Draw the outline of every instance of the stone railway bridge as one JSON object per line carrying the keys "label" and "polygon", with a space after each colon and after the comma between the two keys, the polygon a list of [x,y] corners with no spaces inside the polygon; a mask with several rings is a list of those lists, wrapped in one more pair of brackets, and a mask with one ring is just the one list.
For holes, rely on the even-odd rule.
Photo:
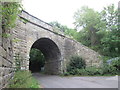
{"label": "stone railway bridge", "polygon": [[[8,38],[7,39],[1,36],[0,37],[0,79],[0,87],[4,87],[8,81],[13,75],[12,70],[13,72],[13,67],[15,66],[14,57],[12,57],[17,55],[15,54],[19,54],[21,56],[22,62],[22,69],[29,69],[29,55],[31,48],[36,48],[40,50],[44,55],[46,60],[45,67],[45,71],[50,74],[58,74],[63,72],[66,71],[66,66],[69,61],[69,59],[71,56],[78,55],[85,59],[87,66],[95,65],[98,66],[101,64],[100,55],[96,52],[92,50],[78,42],[61,34],[59,34],[55,32],[53,27],[49,24],[31,15],[25,11],[22,11],[21,15],[18,16],[22,19],[16,21],[17,26],[9,32],[12,34],[12,37]],[[2,34],[3,33],[1,27],[0,30],[0,34]]]}
{"label": "stone railway bridge", "polygon": [[27,20],[27,22],[25,23],[19,20],[17,23],[17,27],[13,29],[13,37],[16,39],[20,40],[19,42],[15,43],[14,43],[13,47],[14,53],[20,53],[22,57],[26,59],[24,62],[23,66],[28,69],[29,65],[29,55],[31,48],[36,48],[40,50],[44,55],[46,60],[45,67],[45,71],[51,74],[56,74],[61,73],[66,70],[66,65],[69,61],[69,58],[74,55],[78,55],[85,59],[86,62],[88,66],[92,64],[92,65],[96,65],[98,66],[100,62],[99,56],[100,56],[99,54],[83,45],[80,43],[76,41],[66,37],[63,35],[56,33],[51,25],[31,15],[25,11],[24,10],[20,16],[23,20]]}

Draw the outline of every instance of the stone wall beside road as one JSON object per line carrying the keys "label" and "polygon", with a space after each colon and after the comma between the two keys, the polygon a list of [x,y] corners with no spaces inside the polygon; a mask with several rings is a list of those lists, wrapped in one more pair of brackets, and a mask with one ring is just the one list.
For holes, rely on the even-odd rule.
{"label": "stone wall beside road", "polygon": [[[13,64],[13,60],[12,45],[12,41],[11,36],[9,37],[10,38],[2,37],[3,33],[7,33],[5,31],[4,32],[0,26],[0,89],[6,87],[6,85],[7,85],[9,81],[12,77],[14,73],[13,70],[14,70],[13,66],[14,68]],[[9,33],[10,33],[8,30],[6,31]]]}

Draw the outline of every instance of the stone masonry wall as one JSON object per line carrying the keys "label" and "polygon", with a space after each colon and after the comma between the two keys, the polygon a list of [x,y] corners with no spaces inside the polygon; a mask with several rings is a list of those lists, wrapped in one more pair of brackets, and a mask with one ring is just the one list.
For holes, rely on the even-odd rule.
{"label": "stone masonry wall", "polygon": [[[27,45],[26,34],[27,36],[26,28],[24,23],[18,20],[16,23],[16,27],[14,29],[13,27],[12,33],[12,37],[14,41],[12,42],[13,46],[12,44],[13,48],[12,46],[13,50],[13,56],[15,56],[19,54],[19,58],[21,61],[22,66],[20,67],[23,69],[28,69],[27,61],[29,60],[26,54],[27,52],[26,53],[27,49]],[[14,59],[15,61],[15,58]]]}
{"label": "stone masonry wall", "polygon": [[[10,35],[11,31],[7,30],[3,31],[2,28],[2,23],[1,21],[0,23],[0,90],[5,87],[6,87],[9,82],[9,80],[13,77],[14,71],[13,73],[14,70],[13,61],[13,57],[12,53],[13,55],[12,46],[12,37],[11,36],[7,38],[8,37],[3,37],[4,32],[5,33],[9,33]],[[0,22],[2,19],[2,18],[0,15]]]}
{"label": "stone masonry wall", "polygon": [[14,73],[13,74],[14,67],[13,69],[14,65],[13,67],[13,62],[12,47],[12,41],[11,36],[8,38],[2,37],[2,34],[6,32],[3,32],[2,28],[0,26],[0,89],[6,87],[6,86],[8,83],[8,82],[12,77]]}

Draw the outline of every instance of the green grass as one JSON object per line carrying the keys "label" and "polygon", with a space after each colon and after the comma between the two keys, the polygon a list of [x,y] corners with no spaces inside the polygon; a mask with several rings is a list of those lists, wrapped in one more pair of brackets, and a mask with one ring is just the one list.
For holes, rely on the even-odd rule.
{"label": "green grass", "polygon": [[[116,76],[116,75],[107,74],[103,75],[67,75],[67,76],[62,74],[62,75],[59,76],[64,77],[79,77],[77,76],[84,77],[105,77]],[[118,76],[120,76],[119,74]]]}
{"label": "green grass", "polygon": [[38,83],[37,80],[35,80],[32,76],[31,72],[27,71],[17,71],[14,76],[12,80],[11,80],[9,85],[8,88],[40,88]]}

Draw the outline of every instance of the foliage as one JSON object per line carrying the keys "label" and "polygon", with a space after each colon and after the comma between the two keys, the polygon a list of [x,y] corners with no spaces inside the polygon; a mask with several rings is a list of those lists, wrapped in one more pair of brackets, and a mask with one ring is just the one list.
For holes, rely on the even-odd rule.
{"label": "foliage", "polygon": [[2,7],[1,5],[2,11],[2,25],[3,29],[10,29],[15,27],[16,19],[18,18],[18,14],[19,14],[22,8],[22,7],[21,3],[15,2],[6,2],[2,3]]}
{"label": "foliage", "polygon": [[56,21],[51,22],[49,23],[54,27],[57,32],[61,32],[65,35],[67,36],[67,35],[72,38],[75,39],[77,39],[78,34],[76,30],[74,29],[68,28],[67,26],[63,25],[62,25]]}
{"label": "foliage", "polygon": [[86,6],[85,6],[80,9],[82,10],[78,10],[75,14],[74,16],[75,20],[75,23],[73,23],[77,26],[76,27],[84,26],[82,27],[87,29],[88,28],[89,29],[90,27],[97,28],[95,27],[100,21],[100,17],[99,13],[90,8],[89,8]]}
{"label": "foliage", "polygon": [[60,75],[62,76],[69,76],[71,74],[68,72],[64,72],[64,73]]}
{"label": "foliage", "polygon": [[77,69],[77,75],[90,75],[90,76],[103,74],[103,71],[100,69],[93,66],[91,67],[87,67],[84,69]]}
{"label": "foliage", "polygon": [[107,56],[109,56],[113,57],[120,56],[120,45],[119,47],[120,41],[120,29],[119,31],[117,27],[118,25],[118,10],[115,10],[115,9],[114,5],[110,5],[110,6],[103,8],[105,9],[101,12],[102,16],[102,20],[104,20],[106,27],[105,26],[106,32],[106,34],[101,40],[103,52],[107,52],[104,54]]}
{"label": "foliage", "polygon": [[106,7],[104,7],[104,8],[100,14],[101,14],[101,18],[103,22],[104,20],[105,28],[108,30],[112,30],[117,28],[114,26],[117,26],[118,21],[117,23],[118,15],[118,10],[115,10],[115,8],[114,4],[112,4]]}
{"label": "foliage", "polygon": [[106,63],[103,64],[103,66],[98,68],[94,66],[83,68],[79,69],[77,68],[71,69],[63,74],[66,76],[71,75],[77,75],[88,76],[92,76],[96,75],[94,76],[99,75],[105,75],[103,76],[108,75],[119,75],[120,69],[120,60],[116,60],[112,61],[110,65]]}
{"label": "foliage", "polygon": [[30,52],[30,58],[29,69],[33,72],[37,72],[41,71],[41,70],[45,63],[45,58],[41,51],[37,49],[32,48]]}
{"label": "foliage", "polygon": [[118,60],[116,60],[112,61],[109,67],[110,67],[110,72],[113,74],[118,74],[119,71],[120,73],[120,59]]}
{"label": "foliage", "polygon": [[64,35],[68,35],[72,38],[76,40],[77,40],[79,34],[78,33],[75,29],[73,29],[67,28],[64,33],[66,34]]}
{"label": "foliage", "polygon": [[19,2],[14,2],[16,0],[13,0],[13,2],[4,2],[0,2],[0,20],[2,28],[2,32],[1,36],[5,38],[9,38],[11,36],[10,31],[10,29],[14,28],[16,25],[16,20],[18,19],[18,15],[21,11],[22,7],[22,4]]}
{"label": "foliage", "polygon": [[37,49],[33,49],[35,48],[31,49],[30,54],[30,60],[33,64],[35,62],[36,63],[40,63],[40,67],[43,67],[45,62],[45,58],[41,51]]}
{"label": "foliage", "polygon": [[120,59],[116,59],[114,60],[109,63],[108,64],[107,60],[104,61],[103,66],[101,69],[102,69],[104,75],[105,74],[109,74],[114,75],[118,74],[119,71],[120,73]]}
{"label": "foliage", "polygon": [[78,35],[76,40],[100,53],[100,54],[110,57],[115,57],[120,56],[120,30],[116,27],[118,27],[118,10],[115,10],[115,8],[113,4],[111,5],[110,5],[106,7],[100,12],[95,11],[92,9],[85,6],[83,7],[74,14],[75,23],[74,23],[77,28],[83,27],[81,28],[83,29],[79,31],[79,35]]}
{"label": "foliage", "polygon": [[70,71],[75,72],[76,72],[75,69],[81,69],[86,67],[85,61],[80,57],[78,56],[73,56],[70,58],[70,62],[67,67],[67,72],[72,72]]}
{"label": "foliage", "polygon": [[[119,75],[120,73],[119,74],[120,70],[120,58],[117,58],[113,59],[115,58],[110,59],[110,57],[104,57],[103,64],[101,67],[91,66],[86,66],[85,61],[81,58],[78,56],[74,56],[70,58],[70,61],[67,66],[67,71],[62,74],[65,76],[71,75],[75,75],[90,76],[103,76],[110,75],[108,76],[115,75]],[[107,61],[108,59],[111,60],[112,60],[109,64]]]}
{"label": "foliage", "polygon": [[120,72],[120,58],[118,59],[117,59],[113,61],[112,61],[111,65],[114,67],[116,67]]}
{"label": "foliage", "polygon": [[[79,10],[76,12],[74,16],[75,20],[74,25],[75,23],[76,28],[82,27],[84,31],[83,35],[85,32],[87,37],[85,39],[87,39],[86,43],[87,42],[89,42],[91,46],[94,46],[99,44],[99,35],[96,34],[97,31],[99,31],[99,29],[103,23],[100,19],[100,17],[99,13],[90,8],[89,8],[85,6],[83,7]],[[84,41],[84,38],[82,38],[83,40]]]}
{"label": "foliage", "polygon": [[82,31],[78,32],[77,41],[81,42],[82,44],[87,46],[91,46],[90,38],[90,34],[86,32],[89,32],[85,30],[80,30]]}
{"label": "foliage", "polygon": [[8,33],[2,33],[1,36],[5,38],[11,37],[10,36],[10,34]]}
{"label": "foliage", "polygon": [[28,71],[17,71],[14,76],[12,80],[10,81],[10,85],[7,87],[12,88],[39,88],[38,82],[33,78],[31,73]]}
{"label": "foliage", "polygon": [[65,32],[66,27],[62,25],[56,21],[52,21],[54,22],[50,22],[51,25],[57,29],[59,29],[61,32]]}

